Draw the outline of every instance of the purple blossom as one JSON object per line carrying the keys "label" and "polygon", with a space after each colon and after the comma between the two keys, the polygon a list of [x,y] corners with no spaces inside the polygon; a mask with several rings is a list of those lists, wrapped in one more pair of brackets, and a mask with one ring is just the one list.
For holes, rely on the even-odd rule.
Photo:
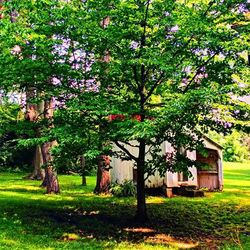
{"label": "purple blossom", "polygon": [[132,41],[130,45],[130,48],[134,50],[135,50],[139,47],[139,43],[135,41]]}
{"label": "purple blossom", "polygon": [[239,13],[243,13],[248,12],[247,6],[246,5],[242,3],[242,4],[239,5],[237,12]]}
{"label": "purple blossom", "polygon": [[209,12],[211,15],[216,15],[218,12],[214,10]]}
{"label": "purple blossom", "polygon": [[250,104],[250,95],[246,95],[248,96],[244,96],[240,98],[239,99],[239,100],[247,103]]}
{"label": "purple blossom", "polygon": [[86,87],[87,91],[89,91],[98,92],[100,87],[100,84],[95,81],[97,80],[93,79],[90,79],[86,81]]}
{"label": "purple blossom", "polygon": [[242,82],[239,82],[238,85],[240,88],[244,88],[248,86],[244,83]]}
{"label": "purple blossom", "polygon": [[179,30],[179,26],[178,25],[174,25],[176,26],[171,27],[170,32],[173,32],[174,33],[178,31]]}
{"label": "purple blossom", "polygon": [[52,84],[55,85],[59,85],[61,83],[60,79],[56,78],[58,77],[53,77],[52,80]]}
{"label": "purple blossom", "polygon": [[192,71],[192,67],[190,66],[186,66],[183,70],[186,74],[190,74]]}
{"label": "purple blossom", "polygon": [[219,126],[221,126],[226,129],[229,129],[233,127],[233,124],[230,122],[225,121],[220,119],[221,118],[216,117],[218,118],[213,118],[212,120]]}
{"label": "purple blossom", "polygon": [[186,87],[188,83],[188,79],[187,78],[183,78],[181,82],[181,87]]}
{"label": "purple blossom", "polygon": [[223,124],[224,128],[231,128],[232,127],[232,123],[228,122],[226,122]]}
{"label": "purple blossom", "polygon": [[171,15],[170,14],[170,13],[166,11],[165,10],[164,14],[166,17]]}
{"label": "purple blossom", "polygon": [[15,45],[12,49],[11,52],[13,55],[17,55],[21,53],[21,47],[19,45]]}
{"label": "purple blossom", "polygon": [[225,59],[225,55],[221,53],[219,53],[218,58],[219,60],[223,61]]}
{"label": "purple blossom", "polygon": [[209,50],[207,48],[203,49],[195,48],[197,49],[193,49],[191,50],[195,55],[200,56],[207,56],[209,54]]}
{"label": "purple blossom", "polygon": [[170,39],[174,38],[174,36],[169,34],[168,33],[165,37],[166,39]]}
{"label": "purple blossom", "polygon": [[203,67],[201,67],[199,71],[201,72],[205,72],[206,68],[204,65]]}
{"label": "purple blossom", "polygon": [[197,74],[194,80],[196,83],[200,83],[202,79],[207,78],[208,78],[208,74],[204,72],[200,72],[202,73]]}

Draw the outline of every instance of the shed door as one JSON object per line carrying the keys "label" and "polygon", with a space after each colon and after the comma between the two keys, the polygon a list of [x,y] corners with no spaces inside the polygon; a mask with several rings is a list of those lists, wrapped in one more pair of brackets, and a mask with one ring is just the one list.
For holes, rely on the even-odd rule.
{"label": "shed door", "polygon": [[215,150],[210,149],[206,149],[208,152],[208,156],[206,157],[203,156],[197,152],[197,161],[203,163],[205,163],[209,165],[209,169],[206,169],[198,170],[198,188],[206,188],[211,191],[219,189],[219,185],[218,166],[219,156],[217,151]]}

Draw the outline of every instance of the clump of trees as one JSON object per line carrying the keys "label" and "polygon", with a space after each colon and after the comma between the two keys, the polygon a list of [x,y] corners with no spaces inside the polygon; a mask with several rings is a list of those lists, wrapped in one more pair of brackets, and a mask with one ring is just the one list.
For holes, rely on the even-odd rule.
{"label": "clump of trees", "polygon": [[210,138],[212,138],[216,141],[221,145],[223,146],[223,159],[226,161],[237,162],[241,162],[248,161],[250,158],[249,136],[245,133],[237,131],[238,130],[233,130],[232,133],[225,135],[219,134],[214,132],[210,132],[209,134]]}
{"label": "clump of trees", "polygon": [[[33,104],[28,111],[37,113],[33,125],[34,136],[32,140],[25,141],[26,144],[40,145],[48,179],[46,184],[48,193],[59,191],[55,173],[55,159],[51,152],[55,151],[65,157],[59,149],[71,144],[75,148],[74,157],[82,156],[99,161],[99,185],[106,176],[105,157],[112,154],[112,144],[116,144],[121,150],[115,154],[133,161],[137,171],[137,218],[143,222],[147,217],[144,184],[145,175],[152,174],[157,170],[163,175],[167,170],[188,172],[188,167],[196,164],[178,152],[180,147],[192,150],[202,147],[202,134],[211,129],[217,131],[228,131],[235,127],[249,132],[249,105],[237,98],[249,94],[249,68],[247,60],[247,51],[249,51],[247,1],[167,1],[163,0],[113,1],[102,0],[98,1],[21,1],[4,1],[2,10],[0,47],[1,87],[6,93],[11,90],[28,93],[31,89],[34,93],[28,102]],[[161,142],[168,140],[176,149],[171,156],[159,155]],[[131,140],[138,153],[134,155],[125,148],[128,143],[131,147]],[[146,156],[149,152],[153,156],[149,161]],[[42,102],[43,108],[38,112],[37,108]],[[68,146],[68,153],[72,155],[72,148]]]}
{"label": "clump of trees", "polygon": [[23,134],[17,134],[16,127],[19,120],[22,119],[22,113],[19,106],[8,99],[10,98],[4,98],[2,95],[0,106],[0,149],[1,147],[0,154],[0,169],[5,170],[7,166],[9,170],[10,169],[20,170],[23,169],[28,170],[30,165],[31,165],[32,159],[29,154],[35,149],[31,147],[27,153],[27,148],[17,148],[17,139],[26,136]]}

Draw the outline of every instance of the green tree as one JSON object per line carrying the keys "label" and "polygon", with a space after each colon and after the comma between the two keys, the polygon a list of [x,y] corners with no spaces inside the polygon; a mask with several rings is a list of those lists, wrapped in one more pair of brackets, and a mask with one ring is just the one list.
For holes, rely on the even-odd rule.
{"label": "green tree", "polygon": [[[134,161],[137,171],[137,217],[143,221],[147,217],[145,199],[144,182],[146,174],[151,175],[156,169],[163,175],[167,169],[171,171],[188,171],[187,167],[195,163],[178,153],[178,148],[183,147],[192,150],[202,146],[202,133],[206,133],[209,127],[214,130],[221,131],[229,130],[234,126],[241,128],[249,129],[249,105],[240,101],[237,97],[249,93],[249,68],[247,64],[246,52],[249,48],[249,39],[247,35],[247,26],[249,20],[246,14],[246,1],[165,1],[161,0],[145,1],[107,1],[87,1],[83,4],[89,11],[86,18],[88,46],[95,59],[92,68],[92,75],[99,87],[95,99],[98,104],[96,111],[104,115],[112,114],[110,121],[104,127],[105,134],[111,142],[115,143],[121,150],[122,155]],[[164,157],[159,155],[159,145],[166,140],[174,145],[175,153]],[[110,22],[103,30],[99,23],[108,15]],[[127,144],[136,147],[138,154],[134,155],[126,148]],[[100,59],[107,51],[110,56],[108,63]],[[148,160],[147,155],[149,150],[154,160]],[[240,109],[241,116],[235,116],[236,109]],[[241,29],[234,28],[241,23]],[[132,145],[132,141],[137,142]]]}
{"label": "green tree", "polygon": [[213,131],[213,132],[209,131],[209,137],[213,139],[223,146],[223,159],[226,161],[237,162],[241,162],[249,160],[250,152],[248,145],[249,135],[248,137],[246,133],[240,132],[234,129],[230,134],[225,135],[219,134]]}

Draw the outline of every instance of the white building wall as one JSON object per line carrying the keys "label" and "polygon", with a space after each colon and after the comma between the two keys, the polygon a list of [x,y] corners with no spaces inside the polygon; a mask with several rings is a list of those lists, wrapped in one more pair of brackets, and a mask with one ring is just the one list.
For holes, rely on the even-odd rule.
{"label": "white building wall", "polygon": [[[114,183],[122,184],[125,180],[133,180],[133,172],[134,162],[132,161],[122,161],[122,160],[118,158],[112,157],[111,162],[111,168],[110,173],[111,177],[111,181]],[[138,148],[135,148],[125,144],[123,144],[124,147],[129,150],[129,152],[136,156],[138,155]],[[116,151],[120,151],[118,147],[114,144],[113,146],[113,150]]]}
{"label": "white building wall", "polygon": [[[114,184],[116,182],[120,184],[127,180],[133,180],[133,175],[134,161],[123,161],[119,159],[112,157],[111,161],[111,165],[112,169],[110,171],[111,176],[111,180]],[[184,183],[178,182],[178,173],[174,173],[167,171],[165,177],[160,177],[159,173],[157,170],[154,175],[149,177],[145,182],[145,186],[149,188],[157,187],[161,187],[164,185],[168,187],[178,187]],[[220,187],[223,187],[223,183],[222,158],[222,152],[212,143],[206,140],[204,141],[205,147],[217,150],[220,156],[219,163],[219,183]],[[192,177],[189,177],[188,182],[185,182],[186,185],[198,186],[197,174],[197,170],[194,166],[188,169],[192,173]],[[163,142],[162,145],[162,154],[174,152],[174,149],[169,142]],[[138,148],[129,146],[130,145],[122,144],[131,153],[137,157],[138,155]],[[187,151],[187,157],[192,160],[196,160],[196,151]],[[114,144],[113,149],[117,151],[121,150]],[[136,145],[136,142],[129,142],[133,145]],[[149,153],[146,158],[148,159],[151,157]]]}
{"label": "white building wall", "polygon": [[[192,177],[189,177],[188,180],[188,185],[194,186],[198,186],[197,172],[197,168],[195,167],[190,167],[189,170],[192,173]],[[196,151],[187,151],[187,157],[192,160],[195,161],[196,159]]]}

